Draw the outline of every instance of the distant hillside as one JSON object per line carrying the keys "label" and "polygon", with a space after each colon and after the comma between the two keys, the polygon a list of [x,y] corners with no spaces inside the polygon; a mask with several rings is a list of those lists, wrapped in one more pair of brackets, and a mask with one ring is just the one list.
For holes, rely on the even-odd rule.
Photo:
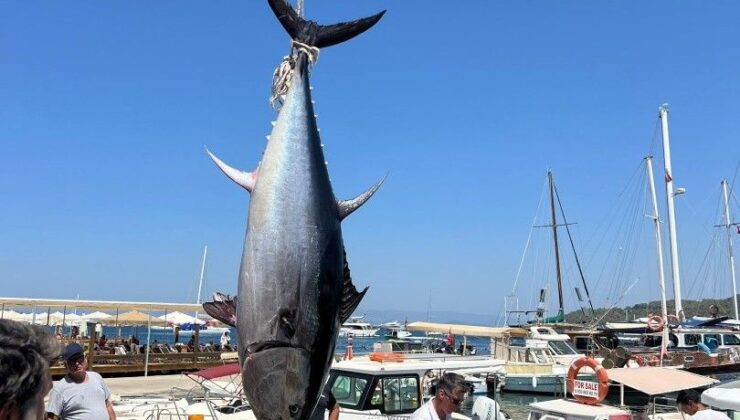
{"label": "distant hillside", "polygon": [[[661,309],[660,301],[650,301],[652,302],[638,304],[621,308],[615,308],[608,311],[606,308],[595,309],[596,319],[601,319],[603,316],[603,322],[616,322],[634,319],[660,313]],[[716,305],[719,309],[719,316],[734,316],[734,303],[732,297],[724,299],[683,300],[683,307],[686,317],[698,316],[702,316],[706,317],[711,316],[709,309],[712,304]],[[579,323],[586,321],[583,312],[579,310],[566,314],[566,319],[568,322]],[[675,313],[675,301],[670,299],[667,303],[668,309],[668,313]],[[586,315],[590,316],[590,310],[586,310]]]}
{"label": "distant hillside", "polygon": [[[366,315],[368,322],[376,325],[382,323],[394,321],[403,322],[425,321],[443,323],[490,326],[494,326],[497,320],[497,315],[475,314],[452,311],[432,311],[428,312],[397,310],[358,309],[353,315]],[[610,309],[604,308],[595,309],[596,319],[603,318],[602,322],[618,322],[643,317],[660,312],[660,301],[652,301],[621,308]],[[731,298],[721,299],[687,300],[683,301],[684,312],[687,317],[698,316],[710,316],[709,307],[713,304],[719,308],[719,315],[734,316],[734,304]],[[566,314],[567,321],[573,323],[581,323],[585,321],[584,314],[579,310]],[[674,301],[670,299],[667,303],[669,313],[675,313],[675,306]],[[590,310],[586,310],[586,315],[590,317]]]}

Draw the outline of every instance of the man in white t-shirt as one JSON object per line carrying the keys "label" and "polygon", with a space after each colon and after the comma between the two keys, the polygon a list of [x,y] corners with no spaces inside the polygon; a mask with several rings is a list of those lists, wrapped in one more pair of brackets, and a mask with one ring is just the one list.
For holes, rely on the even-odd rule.
{"label": "man in white t-shirt", "polygon": [[76,343],[71,343],[65,349],[62,355],[67,371],[67,375],[59,381],[55,382],[49,397],[47,408],[47,419],[52,420],[117,420],[110,399],[111,393],[99,373],[87,371],[88,364],[82,347]]}
{"label": "man in white t-shirt", "polygon": [[684,390],[679,393],[676,400],[680,411],[690,415],[692,420],[731,420],[728,416],[722,412],[716,411],[704,405],[701,401],[701,396],[696,390]]}
{"label": "man in white t-shirt", "polygon": [[458,374],[452,373],[446,373],[441,377],[436,386],[434,397],[417,409],[411,416],[411,420],[450,420],[452,413],[458,410],[462,402],[465,398],[467,388],[464,381],[464,377]]}

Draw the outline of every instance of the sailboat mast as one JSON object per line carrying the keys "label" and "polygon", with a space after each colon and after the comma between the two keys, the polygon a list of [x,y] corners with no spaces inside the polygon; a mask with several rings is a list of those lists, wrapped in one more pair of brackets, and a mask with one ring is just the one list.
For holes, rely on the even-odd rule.
{"label": "sailboat mast", "polygon": [[[201,296],[204,277],[206,260],[207,256],[207,244],[204,248],[204,250],[201,267],[198,288],[196,304],[201,305]],[[198,315],[198,311],[196,311],[195,314],[196,322]]]}
{"label": "sailboat mast", "polygon": [[551,218],[551,224],[553,232],[556,264],[557,283],[559,302],[559,314],[564,314],[564,307],[562,287],[561,271],[559,250],[555,204],[554,183],[552,173],[552,171],[548,171],[548,177],[550,196]]}
{"label": "sailboat mast", "polygon": [[674,194],[671,161],[668,125],[668,105],[664,104],[659,107],[659,116],[661,121],[665,174],[669,236],[669,240],[671,249],[671,263],[674,292],[675,307],[676,315],[679,319],[684,320],[684,315],[682,305],[680,273],[679,265],[674,200]]}
{"label": "sailboat mast", "polygon": [[661,315],[666,319],[668,314],[666,298],[665,277],[664,267],[662,239],[656,192],[653,172],[652,161],[653,157],[649,155],[645,157],[649,187],[651,196],[653,213],[651,217],[653,219],[655,227],[656,249],[658,260],[658,267],[659,281],[661,300]]}
{"label": "sailboat mast", "polygon": [[727,181],[723,179],[721,182],[723,191],[724,204],[725,226],[727,228],[727,232],[729,252],[729,260],[731,276],[733,295],[735,314],[735,320],[740,319],[738,312],[738,304],[737,295],[736,278],[733,248],[732,234],[731,230],[732,224],[729,209],[729,202],[728,185]]}

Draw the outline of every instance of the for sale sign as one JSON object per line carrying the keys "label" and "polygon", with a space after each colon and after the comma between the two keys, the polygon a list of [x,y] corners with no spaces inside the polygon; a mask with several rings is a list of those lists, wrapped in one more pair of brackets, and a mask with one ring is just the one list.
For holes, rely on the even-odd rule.
{"label": "for sale sign", "polygon": [[574,382],[573,395],[583,396],[590,397],[598,398],[599,394],[599,384],[595,382],[576,380]]}

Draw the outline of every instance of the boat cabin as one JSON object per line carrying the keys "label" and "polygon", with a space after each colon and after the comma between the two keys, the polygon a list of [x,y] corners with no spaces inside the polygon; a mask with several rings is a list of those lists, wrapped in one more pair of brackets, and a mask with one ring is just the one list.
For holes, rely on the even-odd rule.
{"label": "boat cabin", "polygon": [[390,353],[396,356],[386,361],[373,361],[367,356],[336,362],[331,367],[328,385],[341,408],[343,419],[351,414],[362,415],[364,419],[369,415],[381,416],[410,414],[420,407],[430,395],[430,388],[434,379],[446,372],[457,372],[463,374],[494,372],[499,369],[502,363],[487,357],[472,357],[438,354],[416,355],[405,355],[397,353]]}

